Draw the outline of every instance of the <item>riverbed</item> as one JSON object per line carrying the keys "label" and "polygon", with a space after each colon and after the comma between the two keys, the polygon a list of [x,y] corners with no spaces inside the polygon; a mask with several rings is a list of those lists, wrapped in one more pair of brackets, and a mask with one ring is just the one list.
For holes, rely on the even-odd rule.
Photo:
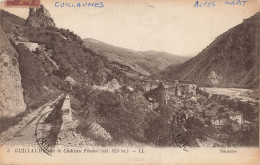
{"label": "riverbed", "polygon": [[201,87],[201,90],[205,91],[211,94],[225,95],[230,97],[232,99],[237,99],[244,102],[250,101],[251,102],[258,102],[258,100],[254,98],[250,97],[250,95],[249,94],[254,92],[254,90],[250,89],[234,88],[224,88],[208,87]]}

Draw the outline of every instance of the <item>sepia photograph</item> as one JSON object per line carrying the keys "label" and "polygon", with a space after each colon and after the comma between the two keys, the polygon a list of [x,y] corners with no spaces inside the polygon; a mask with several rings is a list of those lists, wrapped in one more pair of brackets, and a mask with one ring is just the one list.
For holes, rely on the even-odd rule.
{"label": "sepia photograph", "polygon": [[124,0],[1,0],[0,6],[0,164],[204,164],[259,164],[259,79],[260,35],[260,1],[256,0],[245,1],[239,0]]}

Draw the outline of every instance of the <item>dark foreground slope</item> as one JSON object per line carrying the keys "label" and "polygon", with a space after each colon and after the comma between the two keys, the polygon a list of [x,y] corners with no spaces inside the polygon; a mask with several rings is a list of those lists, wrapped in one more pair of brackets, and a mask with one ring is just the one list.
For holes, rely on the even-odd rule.
{"label": "dark foreground slope", "polygon": [[234,27],[218,37],[207,47],[200,53],[197,56],[182,64],[177,66],[170,66],[158,75],[171,81],[178,80],[191,81],[201,86],[233,87],[258,87],[259,77],[259,49],[260,45],[259,38],[260,34],[259,30],[260,26],[260,13],[258,13],[248,19],[246,19],[240,24]]}
{"label": "dark foreground slope", "polygon": [[[4,68],[16,66],[15,73],[21,75],[20,84],[16,85],[14,81],[8,81],[12,84],[4,84],[3,88],[9,90],[8,86],[17,86],[17,96],[24,100],[27,110],[23,109],[23,113],[15,112],[14,117],[2,120],[0,118],[0,132],[7,130],[12,125],[19,123],[25,115],[25,113],[34,112],[42,108],[37,108],[43,105],[62,93],[69,94],[71,99],[71,107],[73,110],[73,119],[80,122],[75,131],[79,132],[88,139],[90,138],[98,144],[104,144],[107,139],[103,139],[103,135],[112,136],[113,141],[109,143],[124,143],[128,141],[135,142],[146,142],[145,130],[148,128],[151,120],[158,115],[148,108],[149,103],[139,90],[129,90],[127,86],[135,81],[127,76],[124,70],[127,66],[111,63],[107,58],[92,51],[90,47],[86,47],[83,41],[79,36],[68,30],[57,28],[47,9],[42,6],[37,10],[31,9],[27,20],[23,19],[4,11],[1,11],[1,24],[3,33],[6,37],[6,42],[8,46],[4,44],[5,52],[11,52],[5,56],[10,57],[9,63],[0,62]],[[105,90],[111,86],[118,87],[116,91],[110,90]],[[9,98],[16,104],[18,99],[14,98]],[[44,21],[34,20],[43,18]],[[11,76],[16,77],[18,81],[20,76]],[[112,79],[115,84],[111,83]],[[3,76],[7,77],[7,73]],[[10,71],[14,70],[9,68]]]}

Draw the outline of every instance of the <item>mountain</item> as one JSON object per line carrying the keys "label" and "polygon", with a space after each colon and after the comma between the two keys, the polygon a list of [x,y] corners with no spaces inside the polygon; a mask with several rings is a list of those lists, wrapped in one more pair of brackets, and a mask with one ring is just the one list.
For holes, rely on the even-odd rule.
{"label": "mountain", "polygon": [[[51,147],[57,144],[68,147],[125,145],[130,146],[150,145],[155,146],[179,146],[179,141],[174,141],[173,137],[186,130],[187,134],[183,136],[189,146],[196,146],[194,139],[202,138],[197,136],[197,131],[200,135],[204,131],[196,128],[194,133],[190,128],[191,124],[201,127],[202,123],[188,119],[183,124],[183,112],[182,99],[172,100],[166,100],[167,91],[162,82],[155,89],[145,92],[145,86],[153,87],[158,82],[151,79],[140,81],[135,78],[155,73],[166,64],[175,63],[179,57],[173,59],[172,55],[166,53],[151,51],[138,52],[116,47],[91,39],[84,41],[76,34],[67,29],[62,29],[55,26],[55,22],[46,8],[42,5],[37,9],[30,9],[28,18],[24,19],[0,9],[0,17],[1,21],[0,32],[1,36],[0,53],[0,123],[1,145],[18,144],[35,145],[37,140],[41,139],[42,144]],[[203,53],[185,63],[187,70],[193,67],[197,69],[223,64],[227,61],[231,61],[225,71],[233,67],[233,71],[237,71],[237,67],[243,67],[242,62],[246,62],[246,69],[253,73],[258,65],[255,58],[256,45],[253,37],[257,34],[255,25],[260,23],[254,18],[245,21],[246,24],[232,34],[227,33],[227,36],[218,38],[226,49],[221,49],[217,46],[219,41],[207,48],[208,54]],[[221,56],[228,55],[226,61],[218,59],[212,62],[211,52],[221,52],[215,54]],[[37,126],[47,128],[38,134],[32,131]],[[251,117],[258,111],[252,107]],[[237,44],[239,48],[237,52],[233,52]],[[214,73],[220,74],[219,70],[213,69]],[[202,76],[197,71],[194,76]],[[210,77],[211,82],[215,83],[214,78]],[[181,116],[181,123],[176,121]],[[251,137],[256,137],[254,131]],[[239,59],[234,58],[238,53]],[[225,43],[223,38],[230,42]],[[230,53],[223,54],[224,50]],[[199,67],[193,66],[196,62]],[[243,51],[246,55],[239,53]],[[236,41],[235,46],[231,45]],[[213,51],[211,47],[216,47]],[[178,67],[183,65],[178,63]],[[252,81],[253,85],[257,81]],[[198,103],[195,100],[194,105]]]}
{"label": "mountain", "polygon": [[[14,125],[19,123],[22,119],[28,115],[31,121],[37,118],[31,116],[31,114],[39,111],[59,98],[65,93],[70,96],[70,103],[73,110],[73,116],[77,124],[75,131],[79,132],[87,139],[91,139],[99,145],[103,144],[97,138],[104,134],[116,143],[124,143],[127,141],[146,141],[145,131],[149,125],[150,121],[158,115],[148,108],[149,104],[147,100],[139,90],[135,90],[135,86],[138,81],[131,76],[140,74],[133,70],[128,66],[121,63],[113,62],[105,56],[94,51],[92,47],[85,46],[84,41],[77,35],[67,29],[61,29],[56,27],[51,15],[45,7],[41,6],[37,10],[30,9],[29,15],[26,20],[0,9],[1,27],[1,33],[0,84],[1,88],[0,93],[1,112],[0,121],[0,133],[4,132]],[[61,116],[61,109],[60,109],[49,115],[56,119]],[[73,136],[73,139],[79,140]],[[60,105],[58,100],[57,105]]]}
{"label": "mountain", "polygon": [[105,84],[115,78],[120,84],[131,83],[131,80],[127,78],[127,75],[115,65],[111,63],[104,57],[94,53],[87,49],[80,37],[67,29],[63,29],[57,28],[47,9],[42,6],[38,10],[30,9],[29,16],[26,20],[2,10],[1,11],[1,23],[3,35],[7,37],[6,42],[7,46],[3,45],[7,53],[9,52],[9,58],[17,62],[16,68],[19,66],[19,70],[17,70],[17,80],[19,80],[19,75],[21,75],[21,85],[17,84],[23,92],[24,100],[28,109],[42,105],[42,103],[58,95],[58,93],[69,91],[73,88],[69,87],[72,85],[76,88],[78,86],[89,86]]}
{"label": "mountain", "polygon": [[[19,123],[28,115],[30,119],[28,125],[38,116],[33,115],[39,112],[46,107],[52,108],[57,106],[49,116],[60,126],[61,105],[62,99],[53,104],[54,101],[66,94],[70,96],[70,103],[73,110],[73,121],[75,121],[75,132],[78,132],[92,141],[95,141],[98,146],[104,145],[104,140],[98,140],[104,136],[108,137],[105,139],[113,139],[113,143],[124,143],[127,141],[146,141],[146,136],[145,131],[149,126],[150,121],[158,115],[150,109],[148,109],[149,103],[140,91],[135,89],[136,79],[131,78],[131,74],[139,74],[128,66],[121,63],[112,62],[105,56],[94,51],[92,47],[85,46],[84,42],[80,37],[69,30],[57,28],[50,14],[45,7],[42,6],[37,10],[30,9],[29,15],[26,20],[0,9],[1,23],[1,30],[0,87],[0,104],[1,111],[0,122],[0,133],[7,131],[12,126]],[[68,137],[71,135],[75,141],[80,141],[76,137],[68,132]],[[65,137],[61,137],[69,144]],[[50,135],[55,137],[57,133]]]}
{"label": "mountain", "polygon": [[259,40],[260,36],[260,13],[258,12],[253,16],[245,20],[240,24],[232,28],[218,37],[198,55],[184,63],[176,66],[172,65],[165,69],[165,70],[158,74],[159,77],[170,81],[179,80],[193,82],[201,86],[231,87],[242,87],[251,88],[258,87],[259,81],[259,49],[260,44]]}
{"label": "mountain", "polygon": [[91,50],[97,54],[101,55],[107,58],[112,62],[129,67],[129,70],[133,72],[140,73],[140,74],[148,76],[156,73],[163,70],[170,65],[174,65],[183,63],[189,59],[189,57],[184,57],[171,54],[165,52],[149,51],[134,51],[129,49],[113,46],[106,43],[89,38],[85,38],[84,42],[87,48]]}

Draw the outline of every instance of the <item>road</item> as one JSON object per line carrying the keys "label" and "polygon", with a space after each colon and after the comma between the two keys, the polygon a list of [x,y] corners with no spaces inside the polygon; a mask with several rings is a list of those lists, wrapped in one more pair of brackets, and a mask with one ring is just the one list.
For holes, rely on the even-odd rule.
{"label": "road", "polygon": [[63,94],[54,99],[40,107],[35,110],[34,110],[23,118],[21,122],[20,122],[16,125],[11,127],[6,131],[1,134],[1,138],[0,145],[18,145],[29,146],[33,146],[37,145],[36,139],[35,136],[35,132],[36,126],[38,121],[42,115],[53,110],[55,106],[54,106],[61,97],[65,96]]}

